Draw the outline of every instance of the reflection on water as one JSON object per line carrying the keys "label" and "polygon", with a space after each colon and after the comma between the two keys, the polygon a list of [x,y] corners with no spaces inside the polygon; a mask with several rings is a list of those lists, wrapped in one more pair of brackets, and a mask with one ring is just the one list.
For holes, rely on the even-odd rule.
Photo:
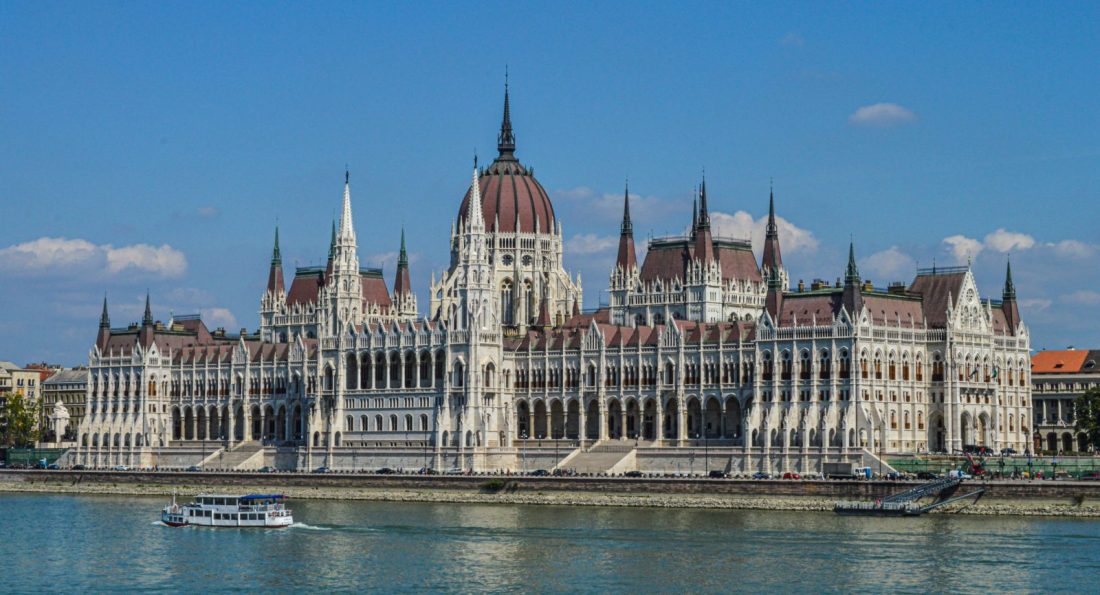
{"label": "reflection on water", "polygon": [[229,591],[374,590],[650,592],[806,591],[839,592],[892,590],[905,592],[1086,591],[1100,573],[1100,521],[935,515],[912,519],[864,519],[815,513],[317,501],[292,502],[297,525],[284,530],[172,529],[154,521],[164,501],[159,498],[0,494],[0,529],[3,542],[5,591],[108,590]]}

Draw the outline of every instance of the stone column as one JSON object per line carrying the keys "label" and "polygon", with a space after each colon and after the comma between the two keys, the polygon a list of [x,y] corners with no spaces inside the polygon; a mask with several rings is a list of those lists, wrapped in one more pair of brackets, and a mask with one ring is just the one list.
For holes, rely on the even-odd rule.
{"label": "stone column", "polygon": [[228,448],[232,448],[234,444],[235,434],[234,411],[232,399],[230,399],[227,409],[224,422],[227,426],[226,431],[227,442]]}
{"label": "stone column", "polygon": [[598,403],[599,418],[598,433],[598,438],[600,441],[604,441],[608,439],[608,408],[606,403],[602,398]]}
{"label": "stone column", "polygon": [[679,446],[684,446],[687,438],[687,409],[685,400],[683,398],[679,398],[677,404],[677,438]]}
{"label": "stone column", "polygon": [[579,439],[581,447],[583,448],[587,439],[587,430],[586,423],[587,425],[586,412],[587,408],[582,398],[580,399],[579,414]]}
{"label": "stone column", "polygon": [[660,397],[656,398],[655,417],[655,433],[656,445],[659,447],[664,439],[664,428],[663,424],[664,420],[664,406]]}

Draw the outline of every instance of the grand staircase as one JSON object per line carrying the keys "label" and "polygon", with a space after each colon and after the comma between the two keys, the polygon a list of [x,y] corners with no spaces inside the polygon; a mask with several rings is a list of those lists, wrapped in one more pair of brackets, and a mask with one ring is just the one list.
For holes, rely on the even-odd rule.
{"label": "grand staircase", "polygon": [[249,470],[258,469],[263,466],[263,457],[262,452],[264,448],[261,442],[243,442],[228,450],[221,450],[204,459],[204,468],[224,470]]}
{"label": "grand staircase", "polygon": [[587,449],[579,449],[561,462],[557,468],[574,470],[581,474],[593,474],[624,471],[629,469],[615,469],[634,453],[633,443],[625,444],[610,442],[601,442]]}

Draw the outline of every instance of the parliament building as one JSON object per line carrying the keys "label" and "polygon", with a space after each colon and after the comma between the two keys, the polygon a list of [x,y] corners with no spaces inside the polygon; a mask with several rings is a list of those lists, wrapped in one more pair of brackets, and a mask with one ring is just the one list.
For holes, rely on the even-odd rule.
{"label": "parliament building", "polygon": [[377,269],[360,266],[349,176],[345,176],[339,224],[334,224],[326,266],[296,268],[287,284],[277,229],[256,333],[210,330],[197,315],[154,321],[148,299],[142,322],[113,329],[106,301],[88,363],[86,405],[73,462],[90,466],[175,467],[371,470],[383,467],[516,471],[559,468],[588,473],[645,472],[818,472],[825,461],[874,464],[890,454],[957,451],[970,444],[1024,451],[1032,432],[1029,342],[1009,269],[999,301],[981,297],[970,267],[920,269],[911,282],[877,289],[861,278],[852,247],[841,277],[793,287],[783,261],[772,195],[764,247],[758,259],[748,240],[722,237],[712,231],[705,181],[686,234],[649,240],[641,264],[637,259],[628,192],[624,193],[618,256],[609,276],[609,305],[582,313],[582,279],[564,269],[562,224],[544,187],[517,157],[507,86],[496,160],[474,171],[451,227],[449,268],[431,281],[428,304],[418,304],[410,279],[404,236],[392,286]]}

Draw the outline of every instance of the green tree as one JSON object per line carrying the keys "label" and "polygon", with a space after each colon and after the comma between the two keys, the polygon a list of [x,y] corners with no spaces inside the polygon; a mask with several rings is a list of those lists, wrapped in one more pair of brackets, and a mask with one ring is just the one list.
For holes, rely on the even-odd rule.
{"label": "green tree", "polygon": [[1076,422],[1075,426],[1077,431],[1085,433],[1089,445],[1095,450],[1100,449],[1100,387],[1093,387],[1075,399],[1074,408]]}
{"label": "green tree", "polygon": [[21,393],[7,393],[0,397],[3,401],[3,407],[0,411],[0,417],[4,421],[2,433],[3,445],[10,447],[23,447],[32,446],[39,439],[38,414],[35,404],[31,402]]}

